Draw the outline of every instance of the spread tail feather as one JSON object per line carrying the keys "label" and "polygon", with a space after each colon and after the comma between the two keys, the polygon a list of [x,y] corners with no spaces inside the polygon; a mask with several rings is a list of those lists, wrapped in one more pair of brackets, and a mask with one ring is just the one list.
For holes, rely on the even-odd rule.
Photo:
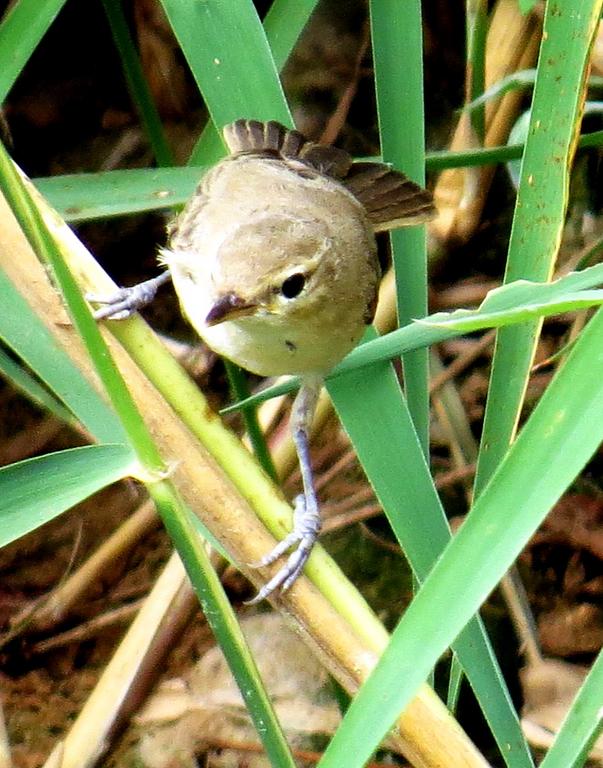
{"label": "spread tail feather", "polygon": [[321,173],[341,181],[363,206],[376,232],[384,231],[426,222],[433,218],[436,212],[431,194],[399,172],[382,163],[363,162],[353,163],[350,155],[342,149],[322,145],[309,141],[298,131],[288,129],[276,121],[263,121],[239,119],[223,129],[224,138],[231,155],[252,154],[280,157],[284,159],[297,160]]}
{"label": "spread tail feather", "polygon": [[296,159],[324,174],[340,179],[345,176],[352,164],[352,157],[342,149],[322,145],[309,141],[298,131],[288,129],[274,121],[263,122],[241,119],[224,127],[223,134],[230,153],[234,155],[245,154],[271,154],[289,159]]}

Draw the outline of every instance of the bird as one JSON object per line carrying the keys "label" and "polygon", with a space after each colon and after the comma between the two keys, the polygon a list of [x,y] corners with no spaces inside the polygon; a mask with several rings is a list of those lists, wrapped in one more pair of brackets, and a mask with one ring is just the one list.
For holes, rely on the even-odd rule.
{"label": "bird", "polygon": [[158,287],[171,278],[183,313],[210,349],[259,376],[298,375],[302,382],[292,407],[290,427],[300,466],[303,491],[295,500],[292,531],[254,566],[268,566],[289,553],[283,565],[249,603],[259,602],[276,591],[289,589],[303,570],[320,532],[321,520],[310,460],[309,435],[313,414],[324,377],[355,347],[375,315],[381,273],[375,234],[401,227],[424,223],[436,214],[431,194],[385,162],[355,162],[347,151],[307,140],[300,131],[289,129],[277,122],[239,119],[222,129],[228,155],[205,174],[185,207],[167,226],[167,245],[160,249],[160,262],[168,269],[158,277],[119,292],[111,297],[88,297],[106,306],[96,312],[96,318],[123,318],[153,299]]}

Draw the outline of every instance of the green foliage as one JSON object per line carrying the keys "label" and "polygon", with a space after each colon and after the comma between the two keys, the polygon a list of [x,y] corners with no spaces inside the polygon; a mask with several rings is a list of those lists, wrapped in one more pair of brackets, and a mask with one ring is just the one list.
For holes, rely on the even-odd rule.
{"label": "green foliage", "polygon": [[[601,0],[570,0],[548,7],[509,253],[505,287],[491,293],[477,310],[426,316],[426,265],[424,233],[420,230],[398,233],[392,239],[398,286],[399,311],[404,327],[379,339],[373,334],[343,362],[327,383],[331,397],[394,531],[422,585],[374,671],[349,708],[320,765],[356,767],[365,763],[447,647],[453,646],[483,708],[508,767],[531,766],[531,759],[477,611],[549,510],[592,456],[603,436],[601,309],[590,322],[514,442],[514,433],[542,316],[603,304],[603,270],[597,265],[549,284],[566,210],[569,169],[579,128],[586,63],[601,9]],[[101,444],[33,459],[0,470],[0,544],[13,540],[127,473],[158,476],[164,468],[75,284],[6,162],[2,183],[35,249],[50,262],[112,403],[111,408],[81,376],[12,284],[0,272],[0,338],[13,354],[0,356],[0,368],[28,395],[63,418],[79,420]],[[218,128],[241,116],[292,122],[277,75],[315,4],[276,0],[262,25],[249,0],[207,2],[161,1],[212,119],[193,153],[194,162],[205,166],[221,155]],[[498,337],[474,502],[469,519],[452,539],[425,457],[428,441],[427,348],[433,343],[487,327],[503,328]],[[420,4],[375,0],[371,4],[372,39],[383,157],[421,180],[424,168]],[[275,766],[294,765],[254,666],[189,515],[168,481],[151,482],[151,490],[240,684]],[[187,199],[202,169],[189,167],[111,173],[41,180],[38,187],[73,221],[172,206]],[[0,94],[5,96],[63,3],[18,0],[0,27]],[[601,661],[599,657],[544,764],[549,768],[581,764],[599,725]],[[161,164],[170,158],[117,0],[104,0],[132,93]],[[428,159],[432,167],[498,161],[521,154],[519,147],[460,154],[441,153]],[[472,29],[474,65],[481,67],[486,19],[480,4]],[[401,393],[389,359],[403,354],[407,397]],[[480,107],[479,88],[483,73],[475,72],[473,96]],[[586,140],[601,143],[601,132]]]}
{"label": "green foliage", "polygon": [[[603,331],[603,311],[599,310],[584,332],[505,457],[492,479],[473,506],[470,516],[435,565],[394,633],[391,641],[372,675],[353,701],[323,760],[323,766],[340,766],[341,750],[359,756],[354,765],[361,766],[393,723],[398,713],[408,702],[419,682],[424,679],[439,656],[465,625],[475,607],[483,602],[555,502],[596,450],[603,435],[603,401],[600,390],[600,378],[603,374],[603,356],[593,354]],[[591,717],[588,721],[590,733],[598,727],[599,722]],[[366,736],[367,730],[372,734],[370,743]]]}
{"label": "green foliage", "polygon": [[0,502],[0,546],[4,546],[27,533],[37,528],[109,484],[132,474],[135,462],[134,454],[127,446],[104,444],[66,450],[16,463],[0,469],[0,487],[2,491]]}
{"label": "green foliage", "polygon": [[7,95],[35,49],[64,5],[66,0],[20,0],[11,6],[0,26],[0,60],[2,64],[0,71],[0,102],[4,101]]}

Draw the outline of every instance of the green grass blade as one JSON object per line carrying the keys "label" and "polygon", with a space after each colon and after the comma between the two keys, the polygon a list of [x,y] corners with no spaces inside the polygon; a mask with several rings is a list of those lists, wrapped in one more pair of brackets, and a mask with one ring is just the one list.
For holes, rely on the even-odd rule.
{"label": "green grass blade", "polygon": [[[561,6],[551,1],[547,5],[530,124],[529,136],[524,155],[504,281],[509,282],[522,278],[545,281],[551,278],[564,224],[569,184],[569,169],[578,133],[590,49],[599,24],[602,0],[569,0]],[[498,332],[475,482],[475,493],[479,494],[502,459],[514,435],[526,387],[540,326],[539,321]]]}
{"label": "green grass blade", "polygon": [[[476,149],[456,152],[444,151],[431,152],[426,157],[426,166],[428,170],[435,171],[450,168],[476,166],[507,162],[511,160],[519,159],[523,156],[524,144],[513,144],[485,149]],[[577,144],[577,148],[592,147],[599,147],[603,142],[603,131],[596,131],[591,133],[587,133],[580,136]]]}
{"label": "green grass blade", "polygon": [[191,196],[206,168],[192,167],[149,169],[134,169],[86,174],[65,175],[34,180],[34,184],[67,222],[79,222],[156,210],[166,210],[185,203]]}
{"label": "green grass blade", "polygon": [[[419,0],[401,4],[395,0],[373,0],[370,7],[376,91],[383,159],[403,171],[421,185],[425,181],[424,158],[424,127],[421,6]],[[392,254],[396,277],[397,304],[399,324],[404,326],[413,318],[419,318],[427,315],[427,260],[424,228],[415,227],[391,232]],[[426,350],[419,349],[403,355],[405,390],[409,407],[424,453],[428,454],[429,432],[428,356]]]}
{"label": "green grass blade", "polygon": [[[438,552],[448,543],[449,529],[407,408],[402,398],[394,371],[388,362],[380,362],[371,367],[371,377],[363,369],[327,380],[327,388],[347,432],[356,448],[357,455],[419,580],[424,580]],[[362,408],[351,409],[347,404],[355,395],[362,404]],[[415,523],[413,511],[420,511],[419,518]],[[411,510],[411,515],[400,514],[400,503],[404,512]],[[382,434],[388,434],[387,443],[382,441]]]}
{"label": "green grass blade", "polygon": [[[272,480],[277,482],[278,476],[258,420],[256,408],[247,408],[242,411],[247,436],[253,449],[254,454],[260,464]],[[240,367],[225,359],[224,362],[232,396],[237,400],[243,400],[250,396],[247,376]]]}
{"label": "green grass blade", "polygon": [[[335,406],[382,507],[419,581],[424,580],[452,536],[408,411],[401,397],[396,377],[390,363],[380,363],[370,367],[370,376],[363,370],[333,379],[327,385]],[[452,644],[481,705],[495,737],[509,765],[530,768],[532,764],[510,697],[481,621],[475,617]],[[347,406],[355,399],[363,404],[361,408]]]}
{"label": "green grass blade", "polygon": [[[347,356],[327,378],[333,379],[340,375],[386,360],[392,359],[405,351],[430,346],[469,332],[519,323],[534,317],[543,317],[595,306],[603,301],[603,292],[591,287],[603,283],[603,265],[599,264],[576,273],[572,273],[551,283],[531,283],[527,281],[518,281],[501,287],[490,292],[478,310],[458,310],[448,313],[437,313],[373,340],[367,340]],[[292,376],[289,380],[267,388],[245,400],[223,409],[222,413],[228,413],[293,391],[299,387],[299,379]]]}
{"label": "green grass blade", "polygon": [[279,71],[283,68],[311,15],[318,4],[318,0],[279,0],[274,0],[263,21],[264,29],[276,67]]}
{"label": "green grass blade", "polygon": [[[310,16],[317,4],[317,0],[297,0],[293,3],[289,0],[274,0],[263,21],[264,30],[277,70],[282,69]],[[190,157],[189,164],[212,164],[222,157],[224,153],[224,147],[214,124],[210,122],[205,128]]]}
{"label": "green grass blade", "polygon": [[38,406],[52,414],[58,419],[71,426],[75,427],[78,423],[72,412],[67,409],[55,396],[22,366],[20,365],[0,346],[0,374],[10,381],[16,389]]}
{"label": "green grass blade", "polygon": [[42,322],[31,309],[29,305],[9,280],[0,268],[0,302],[3,310],[0,314],[0,339],[35,372],[48,388],[100,442],[119,443],[126,442],[126,434],[112,409],[84,377]]}
{"label": "green grass blade", "polygon": [[431,345],[452,337],[460,332],[471,332],[477,330],[520,323],[531,317],[543,317],[596,305],[602,300],[601,290],[595,290],[591,286],[600,285],[603,274],[603,265],[596,266],[574,273],[551,283],[535,283],[527,281],[516,281],[490,292],[477,310],[456,310],[450,313],[439,313],[415,322],[368,343],[361,345],[351,352],[334,371],[332,376],[374,363],[380,360],[393,358],[403,349]]}
{"label": "green grass blade", "polygon": [[137,108],[144,128],[154,153],[157,164],[161,166],[175,165],[173,155],[165,135],[160,117],[153,101],[152,96],[144,75],[141,64],[124,15],[121,0],[101,0],[110,26],[114,41],[120,56],[127,85],[131,96]]}
{"label": "green grass blade", "polygon": [[[466,76],[469,81],[469,97],[473,102],[483,93],[485,85],[485,72],[486,42],[488,27],[487,3],[482,0],[466,0],[466,32],[467,46]],[[479,143],[483,143],[485,135],[485,111],[482,105],[477,105],[471,115],[472,126]]]}
{"label": "green grass blade", "polygon": [[71,449],[19,462],[0,469],[0,548],[49,521],[104,487],[131,474],[137,459],[129,447],[124,445],[96,445]]}
{"label": "green grass blade", "polygon": [[291,119],[266,37],[252,2],[245,0],[234,2],[190,2],[186,0],[160,0],[209,110],[213,123],[219,128],[238,118],[274,119],[291,126]]}
{"label": "green grass blade", "polygon": [[[156,210],[166,210],[185,203],[189,199],[207,166],[177,168],[120,170],[87,174],[75,174],[35,179],[34,183],[39,190],[52,204],[67,222],[76,222]],[[426,165],[429,170],[496,163],[521,158],[524,145],[514,145],[460,152],[436,152],[426,155]],[[583,135],[578,142],[578,147],[595,147],[603,145],[603,130]],[[223,146],[215,134],[220,147],[214,159],[223,155]],[[210,159],[215,156],[209,153]]]}
{"label": "green grass blade", "polygon": [[67,0],[18,0],[7,12],[0,26],[0,59],[2,66],[0,73],[0,104],[4,101],[17,78],[42,38],[64,5]]}
{"label": "green grass blade", "polygon": [[458,701],[460,695],[461,685],[464,679],[463,670],[457,655],[455,654],[452,658],[450,669],[448,686],[446,703],[447,707],[453,714],[457,711]]}
{"label": "green grass blade", "polygon": [[492,99],[499,98],[507,93],[517,89],[533,87],[536,77],[537,69],[527,69],[514,72],[499,80],[477,97],[472,99],[463,109],[471,112],[477,108],[482,106]]}
{"label": "green grass blade", "polygon": [[603,436],[603,399],[600,392],[603,375],[603,357],[600,353],[600,342],[603,332],[603,309],[599,311],[583,332],[563,367],[554,378],[494,476],[477,501],[470,515],[435,565],[393,635],[390,643],[372,675],[358,693],[320,763],[321,768],[336,768],[344,763],[350,768],[358,768],[365,763],[428,673],[439,656],[458,634],[491,591],[548,512],[597,449]]}
{"label": "green grass blade", "polygon": [[540,768],[577,768],[586,762],[589,750],[603,728],[603,710],[602,706],[603,678],[603,650],[598,656],[564,720],[551,747],[540,765]]}
{"label": "green grass blade", "polygon": [[174,495],[168,482],[163,481],[152,486],[150,490],[169,535],[175,543],[200,601],[205,616],[218,641],[239,688],[271,764],[279,768],[297,768],[267,693],[264,687],[253,657],[237,620],[236,615],[212,566],[202,540],[196,533],[196,525],[191,514],[184,509],[178,497]]}

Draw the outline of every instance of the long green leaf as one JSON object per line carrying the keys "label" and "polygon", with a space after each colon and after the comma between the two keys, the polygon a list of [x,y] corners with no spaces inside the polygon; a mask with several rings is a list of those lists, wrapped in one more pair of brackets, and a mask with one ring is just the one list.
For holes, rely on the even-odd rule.
{"label": "long green leaf", "polygon": [[264,28],[276,69],[280,71],[286,63],[295,45],[299,39],[311,15],[318,4],[318,0],[279,0],[274,0],[263,21]]}
{"label": "long green leaf", "polygon": [[603,310],[599,310],[580,337],[562,369],[557,374],[490,482],[477,501],[469,517],[439,559],[393,634],[391,642],[368,680],[359,691],[319,765],[323,768],[337,768],[345,762],[347,768],[358,768],[364,764],[427,675],[439,656],[458,634],[491,591],[549,511],[593,454],[603,437],[603,355],[599,352],[603,330]]}
{"label": "long green leaf", "polygon": [[[589,54],[599,24],[602,0],[574,0],[559,4],[551,0],[547,4],[530,123],[529,135],[525,150],[508,255],[505,281],[510,282],[521,278],[545,281],[551,278],[564,224],[569,184],[569,170],[578,134]],[[537,321],[520,327],[501,330],[497,337],[474,491],[479,494],[502,459],[514,435],[541,324]]]}
{"label": "long green leaf", "polygon": [[115,443],[126,443],[126,435],[114,412],[82,374],[10,281],[0,268],[0,300],[2,308],[0,315],[0,339],[35,372],[51,391],[100,442]]}
{"label": "long green leaf", "polygon": [[[317,0],[297,0],[293,3],[289,0],[274,0],[263,21],[264,30],[270,47],[275,66],[278,70],[282,69],[317,3]],[[196,165],[215,162],[223,156],[224,148],[217,130],[213,122],[209,122],[192,152],[188,163]]]}
{"label": "long green leaf", "polygon": [[[482,148],[455,152],[451,152],[447,150],[431,152],[426,156],[426,169],[433,171],[449,168],[467,167],[501,163],[521,158],[525,147],[521,143],[484,149]],[[603,141],[603,130],[581,135],[577,144],[578,148],[600,146]]]}
{"label": "long green leaf", "polygon": [[[488,19],[487,2],[483,0],[470,0],[465,4],[466,10],[466,71],[468,79],[469,98],[474,100],[483,93],[485,82],[486,44],[488,28]],[[483,143],[485,135],[485,111],[482,106],[478,106],[474,111],[471,117],[472,126],[479,143]]]}
{"label": "long green leaf", "polygon": [[[74,174],[34,179],[35,185],[67,222],[75,222],[155,210],[165,210],[184,203],[189,199],[207,166],[194,167],[120,170],[86,174]],[[522,157],[523,145],[514,145],[473,150],[465,152],[432,152],[426,156],[426,167],[430,170],[504,162]],[[603,130],[583,135],[578,143],[578,147],[595,147],[603,145]],[[203,157],[212,162],[222,156],[224,149],[216,133],[216,146],[214,151],[204,151]]]}
{"label": "long green leaf", "polygon": [[[383,159],[392,163],[420,184],[425,182],[424,154],[423,66],[421,3],[417,0],[401,4],[395,0],[373,0],[370,6],[375,80]],[[401,229],[390,234],[393,262],[395,269],[398,319],[400,325],[405,325],[412,319],[427,315],[427,259],[424,227],[415,227],[410,229]],[[410,412],[425,455],[429,449],[429,416],[428,357],[426,349],[417,349],[403,355],[404,386]]]}
{"label": "long green leaf", "polygon": [[[278,476],[263,433],[255,409],[245,409],[242,413],[246,433],[256,458],[269,477],[274,481],[278,482]],[[230,387],[231,396],[238,400],[247,398],[250,392],[248,378],[240,367],[225,359],[224,364]]]}
{"label": "long green leaf", "polygon": [[161,0],[169,21],[208,107],[213,123],[219,128],[239,117],[276,120],[291,125],[291,117],[284,98],[277,71],[264,31],[252,3],[245,0],[234,2],[184,2],[180,0]]}
{"label": "long green leaf", "polygon": [[173,154],[166,138],[158,111],[153,101],[149,87],[146,81],[140,60],[130,33],[120,0],[102,0],[103,5],[111,30],[115,44],[120,55],[127,85],[154,153],[158,166],[169,166],[174,164]]}
{"label": "long green leaf", "polygon": [[127,445],[96,445],[71,449],[22,461],[0,469],[0,548],[49,521],[104,487],[131,474],[136,466],[136,457]]}
{"label": "long green leaf", "polygon": [[[369,377],[365,369],[329,380],[328,390],[355,448],[359,459],[399,542],[419,581],[424,580],[451,537],[451,533],[413,425],[409,411],[401,399],[396,376],[390,364],[384,362],[371,366]],[[529,767],[532,763],[512,703],[480,618],[474,618],[457,638],[453,646],[481,705],[495,737],[509,765]],[[362,407],[341,412],[339,405],[355,399],[362,403]],[[379,710],[383,702],[370,701],[365,705]]]}
{"label": "long green leaf", "polygon": [[67,222],[78,222],[155,210],[167,210],[184,203],[191,195],[205,171],[206,167],[181,167],[183,168],[134,169],[85,174],[63,175],[34,180],[36,187]]}
{"label": "long green leaf", "polygon": [[603,727],[603,651],[601,651],[579,691],[558,732],[554,742],[541,764],[539,768],[578,768],[586,762],[589,750]]}
{"label": "long green leaf", "polygon": [[0,61],[3,65],[0,69],[0,103],[4,101],[11,88],[40,41],[64,5],[67,0],[17,0],[8,11],[0,26]]}
{"label": "long green leaf", "polygon": [[351,352],[335,370],[333,375],[371,364],[380,359],[390,359],[399,354],[400,349],[412,345],[426,346],[452,337],[457,334],[520,323],[534,316],[543,317],[596,305],[601,302],[601,290],[593,290],[591,286],[600,285],[603,274],[603,265],[597,265],[577,273],[573,273],[552,283],[534,283],[527,281],[517,281],[490,292],[477,310],[457,310],[451,313],[439,313],[399,329],[369,343],[361,345]]}
{"label": "long green leaf", "polygon": [[464,106],[464,111],[471,111],[484,106],[487,102],[496,98],[500,98],[508,92],[522,88],[533,87],[536,77],[537,69],[527,69],[514,72],[499,80],[477,97],[472,99],[469,103]]}
{"label": "long green leaf", "polygon": [[6,379],[10,380],[14,387],[36,404],[70,426],[76,426],[77,422],[72,413],[45,387],[21,365],[19,365],[0,345],[0,372]]}
{"label": "long green leaf", "polygon": [[[603,282],[603,265],[596,265],[580,272],[573,273],[551,283],[532,283],[528,281],[518,281],[490,291],[477,310],[458,310],[448,313],[436,313],[376,339],[366,337],[363,343],[350,353],[330,374],[329,379],[386,360],[392,359],[407,350],[430,346],[469,332],[519,323],[537,316],[544,317],[598,305],[603,299],[603,292],[591,288]],[[223,409],[223,413],[228,413],[292,391],[299,387],[299,379],[292,376],[289,380],[267,388],[244,401]]]}

